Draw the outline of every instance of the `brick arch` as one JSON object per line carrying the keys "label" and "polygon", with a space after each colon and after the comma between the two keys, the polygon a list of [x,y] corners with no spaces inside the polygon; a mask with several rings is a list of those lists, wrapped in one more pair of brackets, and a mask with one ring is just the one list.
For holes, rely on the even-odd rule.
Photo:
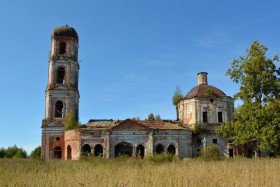
{"label": "brick arch", "polygon": [[168,144],[167,151],[169,153],[175,155],[176,153],[176,146],[172,144],[170,144],[169,146]]}
{"label": "brick arch", "polygon": [[141,144],[138,144],[136,148],[136,157],[139,158],[144,158],[145,154],[145,146]]}
{"label": "brick arch", "polygon": [[103,157],[103,146],[100,144],[96,144],[94,147],[94,156],[98,156]]}
{"label": "brick arch", "polygon": [[156,154],[160,154],[164,153],[164,145],[162,143],[158,143],[156,146],[155,152]]}
{"label": "brick arch", "polygon": [[126,156],[130,156],[129,157],[133,155],[133,144],[128,142],[122,141],[124,142],[120,142],[116,144],[114,148],[115,148],[115,157],[122,155]]}

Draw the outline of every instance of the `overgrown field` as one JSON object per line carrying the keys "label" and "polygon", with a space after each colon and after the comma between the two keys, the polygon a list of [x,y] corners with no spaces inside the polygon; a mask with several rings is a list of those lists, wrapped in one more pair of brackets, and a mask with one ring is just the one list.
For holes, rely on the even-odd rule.
{"label": "overgrown field", "polygon": [[140,160],[123,158],[121,159],[86,159],[78,161],[70,161],[52,160],[48,161],[27,159],[0,159],[0,186],[93,186],[184,186],[251,186],[280,186],[280,159],[234,159],[212,162],[207,162],[199,160],[192,160],[188,159],[171,162],[159,163],[147,160]]}

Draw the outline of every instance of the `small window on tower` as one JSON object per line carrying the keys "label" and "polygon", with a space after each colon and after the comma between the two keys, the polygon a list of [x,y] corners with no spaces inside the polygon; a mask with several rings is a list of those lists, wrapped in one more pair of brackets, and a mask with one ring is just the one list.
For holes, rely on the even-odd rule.
{"label": "small window on tower", "polygon": [[60,45],[60,49],[59,54],[65,54],[66,52],[66,43],[65,42],[61,42]]}
{"label": "small window on tower", "polygon": [[63,102],[61,101],[57,101],[55,104],[55,117],[58,118],[62,118],[63,116]]}
{"label": "small window on tower", "polygon": [[62,84],[64,84],[65,78],[65,69],[62,67],[58,69],[57,72],[57,83]]}
{"label": "small window on tower", "polygon": [[223,113],[222,112],[218,112],[218,123],[222,123],[223,121],[223,114],[222,116]]}
{"label": "small window on tower", "polygon": [[203,114],[203,123],[207,123],[208,121],[207,115],[207,111],[204,111]]}

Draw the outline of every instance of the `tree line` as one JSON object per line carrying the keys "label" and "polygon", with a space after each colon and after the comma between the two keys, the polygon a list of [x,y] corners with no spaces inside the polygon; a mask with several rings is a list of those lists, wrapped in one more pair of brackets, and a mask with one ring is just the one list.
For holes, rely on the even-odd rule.
{"label": "tree line", "polygon": [[30,155],[27,155],[27,152],[22,148],[18,147],[15,145],[13,146],[11,146],[6,149],[4,148],[0,148],[0,158],[40,158],[41,152],[41,147],[39,146],[32,151]]}

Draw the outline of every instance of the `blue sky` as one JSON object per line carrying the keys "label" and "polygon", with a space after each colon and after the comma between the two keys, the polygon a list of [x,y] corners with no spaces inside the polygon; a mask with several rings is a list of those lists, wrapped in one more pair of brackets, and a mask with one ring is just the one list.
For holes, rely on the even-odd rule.
{"label": "blue sky", "polygon": [[0,108],[0,147],[7,147],[15,144],[25,149],[29,152],[41,144],[41,122],[44,117],[45,105],[45,89],[47,84],[48,58],[51,41],[51,32],[55,27],[67,24],[76,29],[79,35],[79,51],[80,73],[79,81],[80,101],[80,122],[85,123],[90,119],[124,119],[137,116],[144,120],[149,113],[160,114],[163,119],[176,119],[175,108],[172,104],[172,96],[177,85],[182,89],[184,95],[193,87],[197,85],[197,73],[203,71],[208,72],[208,82],[224,91],[227,95],[231,96],[238,91],[238,87],[225,74],[233,59],[246,54],[245,51],[255,39],[269,48],[267,55],[271,57],[279,52],[280,34],[279,20],[280,12],[280,1],[274,0],[263,1],[257,0],[234,0],[230,1],[222,0],[198,0],[194,1],[184,0],[110,0],[56,1],[52,0],[46,1],[25,0],[27,1],[0,0],[0,33],[1,37],[0,50],[0,62],[1,66],[0,83],[1,87]]}

